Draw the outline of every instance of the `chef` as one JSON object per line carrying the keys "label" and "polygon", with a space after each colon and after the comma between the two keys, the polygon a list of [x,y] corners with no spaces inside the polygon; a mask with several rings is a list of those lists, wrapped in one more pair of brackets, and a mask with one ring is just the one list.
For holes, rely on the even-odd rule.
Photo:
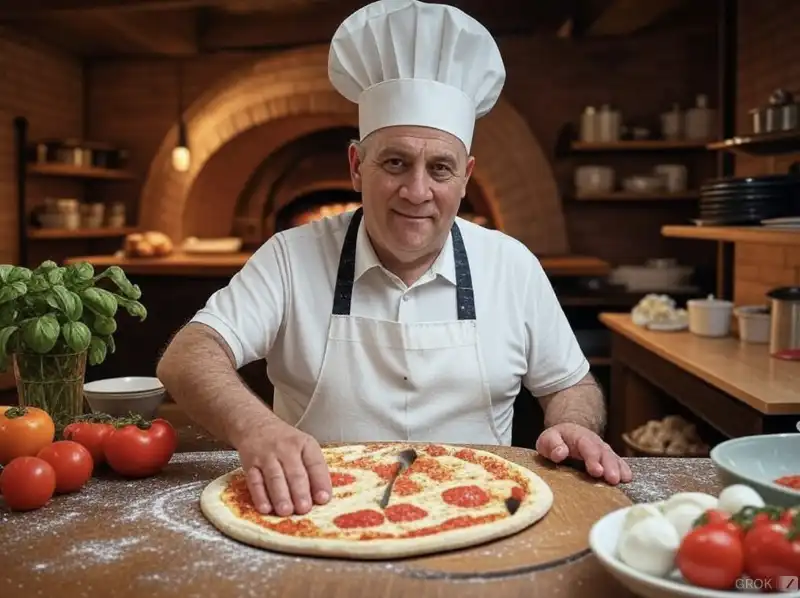
{"label": "chef", "polygon": [[[174,337],[160,360],[157,373],[171,395],[197,422],[238,449],[254,503],[262,513],[302,514],[331,497],[330,477],[319,446],[323,442],[385,440],[510,445],[514,401],[523,384],[544,408],[546,428],[535,445],[543,456],[557,463],[569,457],[584,461],[588,473],[614,484],[631,480],[630,468],[601,439],[606,414],[602,395],[538,259],[516,239],[455,217],[476,161],[470,154],[476,120],[490,111],[504,86],[505,69],[495,40],[481,24],[454,7],[411,0],[381,0],[357,10],[340,25],[329,48],[329,77],[336,90],[359,107],[359,137],[347,151],[354,190],[361,193],[362,207],[351,212],[277,233],[255,252],[242,269]],[[272,411],[237,376],[238,367],[265,357],[267,374],[275,389]]]}

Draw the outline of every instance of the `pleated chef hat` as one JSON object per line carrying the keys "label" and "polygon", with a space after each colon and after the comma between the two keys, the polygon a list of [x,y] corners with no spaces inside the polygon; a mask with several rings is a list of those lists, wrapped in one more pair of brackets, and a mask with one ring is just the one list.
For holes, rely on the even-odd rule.
{"label": "pleated chef hat", "polygon": [[359,126],[361,139],[380,128],[397,125],[410,125],[431,127],[454,134],[470,150],[476,120],[490,111],[500,95],[506,77],[503,61],[495,40],[482,24],[455,7],[412,0],[378,0],[358,10],[342,22],[332,38],[328,67],[330,80],[339,93],[359,106]]}

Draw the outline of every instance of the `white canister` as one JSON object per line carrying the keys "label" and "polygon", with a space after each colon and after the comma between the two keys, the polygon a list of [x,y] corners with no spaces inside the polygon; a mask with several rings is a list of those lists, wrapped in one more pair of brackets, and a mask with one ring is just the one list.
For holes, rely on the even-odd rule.
{"label": "white canister", "polygon": [[689,329],[691,333],[706,337],[724,337],[730,334],[733,303],[726,300],[715,299],[712,295],[705,299],[693,299],[686,302],[689,316]]}
{"label": "white canister", "polygon": [[765,306],[752,305],[754,306],[740,306],[735,309],[733,313],[737,317],[738,323],[739,337],[742,342],[750,343],[765,344],[769,342],[770,336],[771,315],[769,309]]}

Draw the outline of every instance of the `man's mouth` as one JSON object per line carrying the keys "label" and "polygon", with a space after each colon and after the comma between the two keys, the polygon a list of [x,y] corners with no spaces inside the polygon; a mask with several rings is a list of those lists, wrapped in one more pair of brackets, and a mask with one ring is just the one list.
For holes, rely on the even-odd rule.
{"label": "man's mouth", "polygon": [[419,215],[411,215],[400,212],[396,210],[392,210],[394,213],[405,218],[417,220],[422,220],[431,218],[431,216]]}

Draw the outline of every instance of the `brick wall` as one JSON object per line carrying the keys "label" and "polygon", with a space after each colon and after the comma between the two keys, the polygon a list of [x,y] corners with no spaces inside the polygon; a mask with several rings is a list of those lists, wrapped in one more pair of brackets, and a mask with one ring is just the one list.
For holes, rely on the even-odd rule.
{"label": "brick wall", "polygon": [[[740,22],[738,46],[737,132],[744,134],[752,131],[748,110],[765,104],[774,89],[783,88],[793,92],[796,98],[800,98],[800,63],[796,58],[796,49],[800,41],[800,3],[795,0],[739,0]],[[786,246],[743,244],[736,245],[734,300],[738,304],[763,304],[766,300],[764,295],[768,290],[779,286],[800,284],[800,245]],[[800,160],[799,153],[775,158],[740,156],[736,157],[736,174],[742,176],[777,173],[786,173],[791,163]]]}
{"label": "brick wall", "polygon": [[[687,106],[697,93],[708,93],[715,105],[715,43],[713,31],[695,27],[620,39],[561,40],[550,38],[513,38],[500,41],[509,76],[503,96],[524,119],[544,153],[546,170],[539,179],[555,178],[559,192],[569,192],[574,167],[581,163],[613,163],[623,171],[643,171],[661,160],[692,160],[687,155],[663,156],[622,154],[575,158],[556,157],[555,146],[564,125],[576,122],[584,105],[611,102],[621,107],[625,116],[638,124],[656,125],[659,114],[676,101]],[[177,92],[175,68],[172,63],[153,61],[111,61],[91,64],[88,77],[88,97],[92,118],[88,128],[92,137],[124,145],[132,150],[133,168],[142,179],[126,188],[120,186],[118,191],[135,204],[154,156],[174,125]],[[685,261],[713,261],[713,247],[662,237],[659,232],[661,224],[687,221],[693,214],[692,202],[599,204],[566,200],[562,203],[571,252],[597,256],[615,263],[639,263],[650,257],[675,256]],[[234,56],[208,56],[185,65],[185,101],[196,101],[206,90],[253,61],[254,57]],[[504,186],[518,187],[509,176],[535,168],[531,161],[519,162],[519,148],[502,143],[486,158],[504,164],[508,175],[502,178]],[[524,200],[534,205],[541,193],[526,194]],[[237,174],[229,169],[225,176],[236,179]],[[523,224],[534,225],[531,215]]]}
{"label": "brick wall", "polygon": [[[17,227],[16,159],[12,118],[24,115],[29,121],[29,135],[31,139],[48,138],[80,137],[83,131],[83,83],[82,66],[79,61],[30,40],[24,39],[5,29],[0,29],[0,150],[0,251],[0,263],[14,263],[17,258],[18,237]],[[64,196],[78,192],[74,185],[63,185],[56,181],[29,179],[28,184],[28,197],[32,205],[46,195]]]}

